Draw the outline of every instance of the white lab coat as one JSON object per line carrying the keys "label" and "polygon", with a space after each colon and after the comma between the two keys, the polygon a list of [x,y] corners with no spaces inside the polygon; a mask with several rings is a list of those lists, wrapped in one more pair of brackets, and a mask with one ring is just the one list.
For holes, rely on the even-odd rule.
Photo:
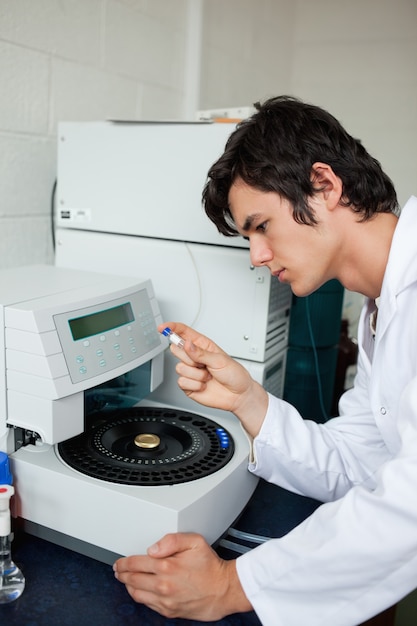
{"label": "white lab coat", "polygon": [[[380,298],[376,337],[372,339],[369,328],[370,301],[365,304],[359,325],[359,347],[358,370],[354,388],[343,395],[340,402],[340,416],[322,424],[302,419],[294,408],[283,401],[270,396],[269,407],[262,429],[253,443],[255,460],[248,469],[269,481],[324,502],[310,517],[284,537],[272,540],[237,559],[237,571],[244,590],[263,624],[269,626],[355,626],[393,604],[417,587],[417,198],[412,197],[403,209],[394,234]],[[369,341],[374,341],[374,354],[372,364],[364,348]]]}

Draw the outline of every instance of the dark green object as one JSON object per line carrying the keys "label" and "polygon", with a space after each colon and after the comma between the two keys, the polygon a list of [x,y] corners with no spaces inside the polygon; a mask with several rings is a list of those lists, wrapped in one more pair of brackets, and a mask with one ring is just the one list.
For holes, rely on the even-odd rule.
{"label": "dark green object", "polygon": [[284,393],[284,399],[294,405],[304,418],[312,419],[318,422],[323,422],[331,416],[331,412],[340,334],[344,289],[339,281],[332,279],[311,295],[304,297],[293,296],[291,313]]}
{"label": "dark green object", "polygon": [[315,357],[312,349],[293,347],[289,348],[287,354],[286,375],[284,393],[284,399],[296,407],[303,417],[318,422],[324,422],[330,415],[332,403],[338,352],[338,346],[328,348],[318,348],[316,353],[321,385],[323,408],[320,399]]}
{"label": "dark green object", "polygon": [[289,335],[289,346],[312,347],[307,317],[307,305],[310,312],[311,324],[316,347],[328,347],[336,345],[339,341],[344,288],[338,280],[330,280],[315,292],[306,297],[298,297],[293,294]]}

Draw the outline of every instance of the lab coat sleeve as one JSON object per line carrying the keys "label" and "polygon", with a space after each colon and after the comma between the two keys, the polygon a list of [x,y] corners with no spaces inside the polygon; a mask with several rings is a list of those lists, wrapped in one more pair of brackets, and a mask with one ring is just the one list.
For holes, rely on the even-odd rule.
{"label": "lab coat sleeve", "polygon": [[253,451],[249,470],[268,481],[287,489],[323,502],[334,500],[344,495],[352,486],[360,484],[372,489],[375,485],[375,473],[380,466],[389,459],[390,455],[376,425],[368,400],[364,398],[364,393],[358,381],[354,394],[349,401],[350,415],[336,418],[322,424],[303,419],[293,406],[270,395],[268,410],[260,432],[253,442]]}
{"label": "lab coat sleeve", "polygon": [[[284,537],[271,540],[237,559],[237,572],[243,588],[264,626],[322,626],[326,625],[353,626],[393,604],[413,589],[417,583],[417,500],[416,496],[417,468],[417,377],[406,386],[401,398],[398,424],[402,447],[397,455],[383,463],[375,479],[375,488],[370,490],[358,485],[351,488],[343,498],[323,504],[306,520]],[[312,468],[310,476],[325,469],[314,453],[309,453],[307,442],[312,433],[316,444],[327,449],[327,429],[306,427],[310,434],[304,433],[297,416],[279,403],[280,414],[284,409],[291,422],[297,422],[290,429],[291,437],[298,435],[302,438],[303,454],[309,454]],[[340,471],[342,462],[338,455],[335,460],[327,453],[332,467],[336,474]],[[330,477],[327,482],[337,485],[342,479]],[[280,449],[285,454],[287,443],[279,442]],[[366,430],[374,432],[370,423]],[[271,435],[276,438],[273,426]]]}

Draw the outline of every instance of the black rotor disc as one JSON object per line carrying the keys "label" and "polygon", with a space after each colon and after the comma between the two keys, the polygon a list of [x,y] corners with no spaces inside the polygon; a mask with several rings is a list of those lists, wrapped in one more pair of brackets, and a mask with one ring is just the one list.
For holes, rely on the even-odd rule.
{"label": "black rotor disc", "polygon": [[94,417],[94,424],[83,433],[58,445],[59,455],[69,466],[86,475],[106,481],[123,484],[149,486],[174,484],[187,482],[212,474],[228,463],[233,456],[234,444],[232,437],[223,427],[205,417],[181,410],[150,407],[134,407],[112,413]]}

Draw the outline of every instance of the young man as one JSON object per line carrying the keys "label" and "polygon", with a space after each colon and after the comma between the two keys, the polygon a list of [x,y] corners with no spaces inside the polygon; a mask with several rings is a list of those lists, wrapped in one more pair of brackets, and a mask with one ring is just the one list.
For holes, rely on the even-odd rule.
{"label": "young man", "polygon": [[368,297],[360,319],[358,370],[354,388],[342,396],[339,416],[322,425],[303,419],[291,405],[268,394],[244,369],[207,338],[178,322],[168,325],[185,339],[185,349],[170,347],[178,359],[179,385],[187,395],[203,405],[233,411],[253,440],[249,470],[285,488],[324,502],[310,517],[284,537],[267,542],[234,561],[222,561],[198,534],[174,534],[163,538],[144,555],[120,559],[115,565],[116,575],[133,597],[163,614],[207,621],[254,608],[264,626],[355,626],[397,602],[417,585],[417,245],[417,198],[410,199],[398,218],[396,196],[392,183],[358,141],[352,138],[331,115],[319,108],[286,96],[268,100],[252,117],[241,123],[231,136],[221,158],[212,166],[203,196],[206,212],[222,234],[249,237],[251,261],[255,266],[267,266],[276,279],[289,284],[297,296],[306,296],[334,277],[346,287]]}

